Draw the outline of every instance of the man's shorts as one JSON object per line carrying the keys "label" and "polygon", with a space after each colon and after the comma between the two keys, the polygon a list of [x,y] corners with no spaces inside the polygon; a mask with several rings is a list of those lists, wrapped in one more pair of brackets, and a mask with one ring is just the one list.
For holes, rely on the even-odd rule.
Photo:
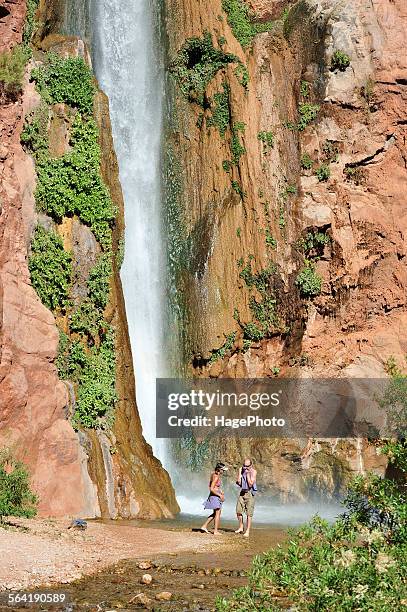
{"label": "man's shorts", "polygon": [[254,512],[255,500],[254,496],[249,492],[243,494],[238,497],[236,507],[236,514],[245,514],[250,517],[252,517]]}

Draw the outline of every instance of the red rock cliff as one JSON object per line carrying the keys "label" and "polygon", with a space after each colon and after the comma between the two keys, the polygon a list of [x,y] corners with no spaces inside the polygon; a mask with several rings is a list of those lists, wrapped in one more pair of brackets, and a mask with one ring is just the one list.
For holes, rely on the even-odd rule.
{"label": "red rock cliff", "polygon": [[[198,2],[167,0],[167,22],[172,76],[173,108],[169,147],[172,166],[179,173],[170,195],[182,212],[178,230],[185,242],[177,278],[187,332],[184,341],[187,365],[202,376],[257,377],[280,375],[297,377],[340,376],[370,378],[385,376],[385,364],[391,355],[402,365],[407,349],[407,308],[406,125],[406,42],[407,10],[403,0],[370,2],[325,0],[226,2]],[[297,466],[311,467],[311,455],[327,447],[353,471],[362,469],[355,456],[365,457],[366,466],[380,469],[384,466],[367,443],[353,442],[341,449],[335,441],[317,446],[303,441],[290,441],[284,449],[279,442],[243,441],[236,448],[225,442],[224,455],[237,464],[242,453],[251,453],[262,465],[262,478],[275,490],[301,497]],[[189,40],[202,37],[209,33],[213,48],[224,54],[205,87],[201,101],[192,89],[185,96],[185,73],[177,70]],[[250,305],[250,297],[260,303],[261,293],[248,288],[242,273],[249,261],[252,272],[265,272],[277,303],[277,313],[262,309],[269,319],[265,324]],[[303,296],[297,279],[309,260],[321,286],[313,295]],[[209,61],[187,51],[186,71],[194,70],[194,63]],[[257,23],[257,34],[239,26]],[[335,65],[335,58],[346,56],[345,65]],[[218,112],[223,98],[224,123]],[[322,244],[303,244],[308,237]]]}

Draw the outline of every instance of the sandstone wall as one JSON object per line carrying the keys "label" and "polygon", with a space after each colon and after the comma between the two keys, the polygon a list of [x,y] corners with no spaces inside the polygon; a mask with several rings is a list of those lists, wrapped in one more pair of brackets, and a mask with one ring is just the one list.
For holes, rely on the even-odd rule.
{"label": "sandstone wall", "polygon": [[[183,212],[180,232],[187,247],[178,261],[179,295],[187,331],[184,341],[186,366],[200,376],[261,377],[280,375],[299,377],[347,376],[365,378],[385,377],[385,364],[391,355],[402,366],[407,349],[406,186],[406,55],[406,8],[401,0],[379,2],[320,0],[285,2],[269,0],[249,2],[257,23],[275,19],[268,32],[258,34],[245,50],[235,38],[220,0],[201,2],[170,0],[166,1],[170,67],[186,40],[210,32],[215,48],[236,55],[248,69],[249,80],[247,92],[235,76],[235,64],[230,63],[218,71],[207,87],[205,108],[185,99],[174,77],[169,81],[173,97],[169,144],[178,164],[178,205]],[[296,472],[312,467],[309,449],[316,446],[304,440],[285,443],[243,442],[237,450],[232,443],[224,443],[224,456],[237,465],[242,452],[252,453],[264,467],[262,477],[273,490],[300,490]],[[279,311],[288,330],[273,332],[244,350],[242,326],[251,320],[248,289],[240,274],[238,259],[246,261],[251,254],[253,271],[265,270],[272,262],[277,268],[275,287]],[[315,270],[322,279],[322,290],[318,296],[305,300],[295,282],[305,260],[298,241],[309,232],[322,232],[330,239],[314,261]],[[318,449],[334,455],[353,471],[360,471],[364,464],[381,471],[384,463],[367,444],[354,441],[345,450],[335,441],[325,442]],[[245,150],[231,176],[240,183],[244,198],[235,192],[221,161],[229,159],[233,121],[246,124],[240,138]],[[216,97],[226,81],[229,87],[230,121],[224,137],[211,123]],[[302,132],[292,127],[298,122],[300,103],[319,105],[317,116]],[[331,69],[331,58],[337,49],[350,56],[350,66],[343,71]],[[262,131],[274,134],[274,146],[267,148],[258,136]],[[329,166],[329,179],[319,181],[315,172],[322,165]],[[301,157],[307,153],[313,162],[311,170],[301,167]],[[276,240],[271,249],[267,243],[266,232]],[[308,96],[302,91],[301,82],[308,82]],[[362,464],[351,457],[362,456]]]}

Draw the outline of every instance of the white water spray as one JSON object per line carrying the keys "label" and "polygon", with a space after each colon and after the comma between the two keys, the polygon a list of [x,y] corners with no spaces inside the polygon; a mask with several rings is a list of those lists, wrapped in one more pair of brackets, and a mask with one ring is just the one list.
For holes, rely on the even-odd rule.
{"label": "white water spray", "polygon": [[102,90],[108,95],[114,143],[119,165],[120,178],[125,204],[125,256],[121,274],[135,371],[137,403],[145,437],[158,457],[165,462],[164,446],[155,436],[155,378],[164,375],[164,335],[165,271],[166,267],[161,222],[161,144],[164,90],[163,62],[157,54],[153,3],[147,0],[114,0],[98,0],[95,4],[93,24],[93,46],[94,69]]}
{"label": "white water spray", "polygon": [[162,46],[157,42],[158,6],[150,0],[90,0],[84,9],[82,0],[73,4],[82,6],[81,11],[70,10],[67,19],[71,33],[91,36],[93,68],[101,88],[108,95],[114,145],[118,160],[120,178],[125,204],[125,257],[121,273],[135,373],[137,403],[145,438],[152,446],[155,455],[165,463],[165,445],[155,437],[155,378],[165,375],[164,334],[165,277],[166,263],[161,222],[161,142],[163,122],[164,72],[161,54]]}

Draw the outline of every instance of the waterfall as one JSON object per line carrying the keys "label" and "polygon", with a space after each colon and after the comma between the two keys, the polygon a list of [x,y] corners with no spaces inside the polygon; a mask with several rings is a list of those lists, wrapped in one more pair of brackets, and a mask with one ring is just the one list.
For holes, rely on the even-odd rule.
{"label": "waterfall", "polygon": [[166,464],[164,442],[155,438],[155,378],[165,375],[164,325],[166,296],[165,281],[166,259],[164,233],[162,227],[162,203],[161,154],[163,119],[164,69],[158,30],[160,6],[152,0],[114,0],[90,0],[90,5],[78,0],[67,10],[66,27],[69,33],[90,38],[93,68],[101,88],[108,95],[114,144],[118,160],[120,180],[125,204],[125,255],[121,273],[135,373],[137,404],[145,438],[152,446],[155,454]]}

